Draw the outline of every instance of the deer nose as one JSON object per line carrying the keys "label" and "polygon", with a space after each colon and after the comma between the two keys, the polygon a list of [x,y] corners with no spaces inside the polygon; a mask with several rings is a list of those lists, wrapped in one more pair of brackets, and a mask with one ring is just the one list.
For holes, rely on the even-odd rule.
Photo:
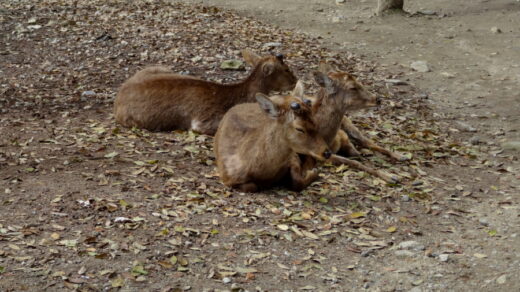
{"label": "deer nose", "polygon": [[328,150],[326,150],[323,154],[324,158],[327,159],[331,157],[331,152]]}

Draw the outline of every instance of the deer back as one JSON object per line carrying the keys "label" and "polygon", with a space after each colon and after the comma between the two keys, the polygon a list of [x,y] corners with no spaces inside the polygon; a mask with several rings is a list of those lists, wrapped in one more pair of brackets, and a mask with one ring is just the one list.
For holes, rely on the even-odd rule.
{"label": "deer back", "polygon": [[296,82],[296,78],[285,62],[282,55],[260,57],[251,52],[246,50],[243,57],[254,67],[250,75],[242,81],[234,84],[222,84],[204,80],[194,77],[175,74],[163,67],[155,67],[147,68],[137,73],[123,84],[115,100],[114,111],[116,120],[121,124],[129,127],[134,126],[151,130],[191,129],[208,134],[214,134],[222,117],[228,109],[237,104],[254,101],[254,94],[258,92],[267,93],[271,91],[278,91],[291,89]]}

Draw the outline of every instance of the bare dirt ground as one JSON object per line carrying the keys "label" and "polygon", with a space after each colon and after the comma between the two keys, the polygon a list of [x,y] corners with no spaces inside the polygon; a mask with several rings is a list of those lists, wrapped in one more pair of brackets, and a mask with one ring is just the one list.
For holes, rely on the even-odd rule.
{"label": "bare dirt ground", "polygon": [[[332,1],[216,1],[160,2],[30,0],[0,3],[0,269],[0,291],[338,291],[520,291],[519,152],[502,143],[519,140],[520,4],[516,1],[409,1],[408,12],[421,11],[432,15],[371,17],[375,1],[347,1],[341,6]],[[311,90],[315,88],[308,75],[322,58],[356,74],[370,89],[386,97],[381,107],[353,116],[355,123],[380,143],[413,156],[410,162],[395,165],[369,152],[361,160],[401,176],[403,184],[389,185],[351,169],[323,166],[321,179],[301,194],[278,189],[257,194],[245,194],[225,189],[219,182],[213,166],[212,137],[183,132],[157,133],[117,127],[110,110],[118,86],[138,69],[151,64],[164,64],[174,69],[225,83],[245,77],[245,72],[219,70],[221,61],[240,57],[239,50],[247,47],[264,54],[271,52],[270,42],[280,42],[273,50],[285,52],[287,60]],[[411,62],[425,60],[432,70],[422,73],[411,70]],[[389,79],[403,80],[409,85],[398,85]]]}

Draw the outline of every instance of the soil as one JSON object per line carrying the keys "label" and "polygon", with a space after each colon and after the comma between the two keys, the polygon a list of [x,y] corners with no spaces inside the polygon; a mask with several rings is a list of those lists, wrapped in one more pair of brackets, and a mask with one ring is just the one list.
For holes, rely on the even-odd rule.
{"label": "soil", "polygon": [[[376,0],[348,0],[339,6],[335,1],[237,0],[190,1],[172,5],[156,1],[128,4],[124,1],[19,1],[0,4],[0,194],[0,291],[415,291],[520,291],[520,151],[504,149],[503,142],[520,141],[520,2],[513,0],[405,1],[408,14],[391,13],[383,17],[373,17]],[[354,170],[323,165],[321,179],[301,194],[278,189],[254,194],[243,194],[223,187],[215,173],[211,137],[189,132],[154,133],[117,127],[112,116],[112,102],[119,85],[138,69],[151,64],[170,65],[173,69],[221,82],[242,79],[246,72],[218,70],[221,61],[239,57],[238,51],[247,46],[261,53],[270,53],[267,42],[280,42],[289,63],[312,90],[316,89],[309,74],[323,58],[355,74],[373,91],[386,97],[381,107],[352,116],[357,125],[385,146],[413,154],[411,162],[395,164],[368,151],[361,160],[403,177],[401,185],[388,185]],[[418,73],[410,67],[414,61],[426,61],[431,71]]]}

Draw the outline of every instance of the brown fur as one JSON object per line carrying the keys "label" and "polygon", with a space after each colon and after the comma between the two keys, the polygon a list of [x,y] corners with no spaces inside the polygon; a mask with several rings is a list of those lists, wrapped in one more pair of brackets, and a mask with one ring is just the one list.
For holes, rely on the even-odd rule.
{"label": "brown fur", "polygon": [[227,111],[236,104],[254,101],[254,97],[257,92],[266,94],[272,91],[289,90],[294,86],[297,80],[289,68],[282,59],[274,56],[260,57],[245,49],[243,55],[246,61],[254,67],[249,76],[241,82],[233,84],[221,84],[203,80],[193,77],[175,74],[165,67],[149,67],[138,72],[124,83],[119,91],[114,104],[114,113],[116,121],[125,127],[138,127],[154,131],[178,129],[185,130],[191,129],[206,134],[213,135],[216,131],[220,120]]}
{"label": "brown fur", "polygon": [[[347,111],[353,111],[377,105],[376,96],[369,91],[351,75],[345,72],[335,70],[329,65],[321,62],[319,72],[315,72],[315,80],[321,87],[317,95],[313,104],[313,109],[315,112],[315,117],[318,123],[320,132],[328,144],[332,147],[336,139],[337,134],[340,129],[342,120]],[[337,146],[331,149],[334,152],[338,152],[340,148]]]}
{"label": "brown fur", "polygon": [[[302,99],[294,96],[273,96],[267,103],[264,95],[258,94],[258,103],[250,103],[237,105],[227,112],[221,122],[214,140],[214,148],[219,175],[225,185],[245,191],[252,192],[269,187],[289,177],[293,190],[301,190],[317,178],[317,170],[301,167],[298,154],[308,155],[318,160],[323,160],[330,155],[327,145],[323,139],[318,133],[312,114],[311,108],[304,103]],[[291,102],[299,105],[300,109],[295,110],[290,108]],[[299,88],[303,88],[299,82],[293,95],[300,94]],[[272,110],[264,104],[272,104]]]}
{"label": "brown fur", "polygon": [[[313,109],[320,133],[334,153],[342,152],[351,155],[358,155],[358,152],[352,144],[347,133],[340,128],[347,125],[350,130],[353,126],[345,115],[346,111],[352,111],[376,105],[376,97],[365,89],[363,85],[356,80],[353,76],[345,72],[339,71],[324,63],[320,63],[320,71],[315,73],[316,82],[322,87],[315,98],[313,98]],[[393,182],[397,179],[385,173],[371,168],[353,160],[336,155],[332,155],[331,162],[338,164],[346,164],[354,168],[359,169],[371,174],[379,177],[389,182]],[[306,161],[305,164],[314,167],[313,164]],[[313,158],[304,158],[308,160]]]}

